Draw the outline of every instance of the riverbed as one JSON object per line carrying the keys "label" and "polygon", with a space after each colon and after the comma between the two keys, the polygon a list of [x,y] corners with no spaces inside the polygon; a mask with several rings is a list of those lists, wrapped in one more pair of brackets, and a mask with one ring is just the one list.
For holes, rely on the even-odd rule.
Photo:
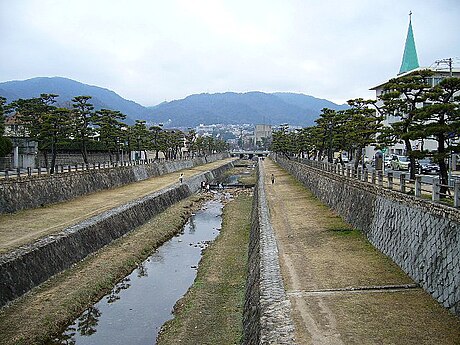
{"label": "riverbed", "polygon": [[48,344],[96,344],[100,345],[109,344],[126,344],[151,345],[156,343],[156,337],[163,323],[173,317],[172,310],[174,305],[187,291],[196,277],[196,272],[201,256],[201,252],[219,233],[221,226],[221,218],[223,205],[221,201],[222,195],[216,193],[214,199],[205,203],[202,209],[193,214],[187,222],[180,233],[165,243],[131,273],[120,281],[109,294],[87,309],[70,325],[66,329],[61,336],[53,340]]}

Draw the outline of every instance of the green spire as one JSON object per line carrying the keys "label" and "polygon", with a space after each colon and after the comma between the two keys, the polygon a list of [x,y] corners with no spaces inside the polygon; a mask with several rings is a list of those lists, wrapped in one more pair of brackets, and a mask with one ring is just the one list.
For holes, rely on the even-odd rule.
{"label": "green spire", "polygon": [[402,62],[399,73],[400,74],[410,71],[419,67],[419,64],[415,44],[412,27],[411,22],[411,18],[412,12],[410,12],[409,17],[410,17],[408,30]]}

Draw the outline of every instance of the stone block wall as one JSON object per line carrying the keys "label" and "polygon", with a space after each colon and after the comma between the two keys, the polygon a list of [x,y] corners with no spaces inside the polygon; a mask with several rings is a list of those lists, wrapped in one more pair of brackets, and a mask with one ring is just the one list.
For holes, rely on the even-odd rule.
{"label": "stone block wall", "polygon": [[417,283],[442,305],[460,317],[460,211],[456,209],[394,191],[387,190],[371,184],[324,171],[274,155],[275,160],[321,200],[336,211],[343,219],[356,228],[364,232],[371,243],[395,262]]}
{"label": "stone block wall", "polygon": [[[82,164],[84,163],[83,158],[81,153],[57,153],[55,165],[69,165]],[[111,158],[109,154],[105,152],[89,152],[88,155],[88,164],[96,163],[110,162]],[[37,166],[43,167],[46,165],[43,153],[37,154],[36,160]],[[51,155],[48,155],[48,160],[51,161]],[[114,159],[116,155],[112,155],[112,159]]]}
{"label": "stone block wall", "polygon": [[211,181],[224,171],[232,167],[234,163],[229,163],[224,166],[214,170],[202,173],[187,180],[182,184],[177,184],[97,215],[68,228],[57,234],[44,238],[4,255],[0,256],[0,306],[2,306],[27,292],[34,287],[45,281],[55,274],[60,272],[123,235],[141,225],[173,204],[189,196],[199,190],[202,181]]}
{"label": "stone block wall", "polygon": [[202,157],[189,160],[157,162],[148,164],[81,171],[46,176],[4,180],[0,181],[0,213],[12,213],[23,209],[39,207],[49,204],[65,201],[83,195],[105,189],[112,188],[139,181],[152,177],[211,162],[228,157],[228,154],[218,154],[206,157]]}
{"label": "stone block wall", "polygon": [[269,210],[265,195],[263,174],[263,166],[259,166],[257,172],[258,179],[255,189],[252,214],[252,223],[249,248],[249,267],[243,324],[244,328],[243,344],[294,344],[294,326],[290,315],[291,311],[291,305],[285,291],[281,275],[276,239],[270,221]]}

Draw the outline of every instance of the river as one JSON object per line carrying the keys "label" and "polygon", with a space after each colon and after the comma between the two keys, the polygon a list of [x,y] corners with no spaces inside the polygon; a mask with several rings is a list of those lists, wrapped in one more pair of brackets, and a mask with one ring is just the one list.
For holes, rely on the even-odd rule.
{"label": "river", "polygon": [[151,345],[156,343],[156,338],[161,327],[165,322],[173,317],[172,310],[174,305],[187,291],[196,277],[196,272],[201,256],[201,251],[220,233],[222,208],[221,194],[216,194],[214,199],[205,203],[202,209],[193,214],[184,226],[182,232],[166,242],[132,272],[118,283],[109,294],[86,310],[58,337],[47,344],[68,344],[83,345],[87,344],[110,345],[122,344],[141,345]]}

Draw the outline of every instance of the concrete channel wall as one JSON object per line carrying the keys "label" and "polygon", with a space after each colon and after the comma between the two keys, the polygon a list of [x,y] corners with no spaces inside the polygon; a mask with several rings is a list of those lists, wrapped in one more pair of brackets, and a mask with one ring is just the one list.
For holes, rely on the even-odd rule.
{"label": "concrete channel wall", "polygon": [[324,171],[278,156],[273,156],[275,160],[321,200],[336,211],[343,219],[356,228],[364,232],[369,240],[375,247],[388,256],[397,264],[417,283],[442,305],[460,317],[460,210],[394,191],[387,190],[371,184]]}
{"label": "concrete channel wall", "polygon": [[191,195],[199,190],[202,181],[211,181],[233,166],[232,161],[223,166],[186,179],[183,184],[176,184],[100,214],[68,228],[57,234],[41,239],[34,243],[27,245],[7,254],[0,256],[0,306],[4,305],[60,272],[135,228],[141,225],[173,204]]}
{"label": "concrete channel wall", "polygon": [[244,331],[243,344],[294,344],[294,326],[290,316],[291,308],[290,302],[285,292],[280,270],[276,240],[270,221],[269,210],[265,196],[263,172],[263,166],[259,165],[257,171],[258,180],[254,190],[254,195],[252,213],[252,222],[249,247],[249,255],[248,274],[243,321]]}
{"label": "concrete channel wall", "polygon": [[187,160],[169,161],[131,166],[115,167],[103,169],[79,171],[40,177],[36,176],[5,180],[1,181],[0,186],[0,214],[5,213],[10,213],[29,208],[34,208],[50,204],[69,200],[79,196],[102,190],[116,187],[153,177],[204,164],[229,157],[229,153],[223,153]]}

